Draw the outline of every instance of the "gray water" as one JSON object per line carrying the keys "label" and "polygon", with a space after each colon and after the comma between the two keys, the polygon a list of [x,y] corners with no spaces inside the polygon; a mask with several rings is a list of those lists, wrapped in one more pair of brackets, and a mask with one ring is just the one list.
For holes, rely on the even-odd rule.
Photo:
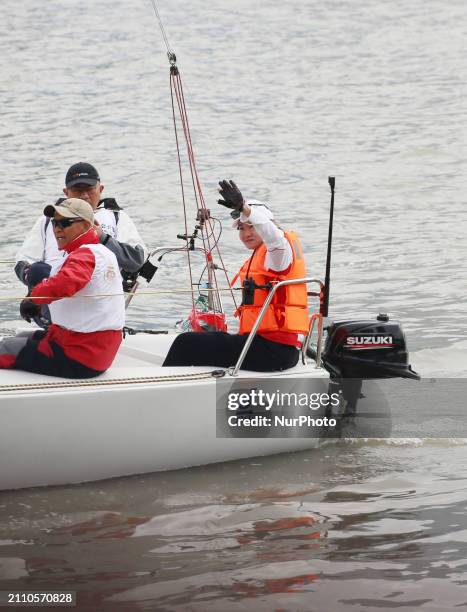
{"label": "gray water", "polygon": [[[383,310],[404,323],[413,366],[427,376],[459,377],[467,373],[465,286],[467,252],[465,206],[467,63],[465,57],[467,21],[465,1],[424,0],[358,3],[352,0],[276,3],[269,0],[202,3],[197,0],[158,5],[182,75],[199,170],[208,206],[226,222],[221,242],[227,268],[234,272],[240,263],[237,239],[217,203],[216,181],[233,177],[245,194],[268,199],[282,225],[299,230],[311,275],[324,276],[329,197],[328,174],[337,176],[331,311],[333,317],[371,316]],[[360,610],[399,609],[455,610],[467,606],[467,453],[463,440],[405,440],[333,442],[309,452],[107,482],[0,494],[0,589],[76,589],[79,610]],[[136,222],[149,246],[172,244],[184,229],[172,124],[166,51],[149,0],[15,2],[3,0],[0,43],[0,129],[2,152],[0,259],[8,262],[44,205],[60,195],[67,166],[83,158],[99,168],[107,195],[114,195]],[[191,304],[179,294],[136,297],[129,313],[131,324],[169,328]],[[18,297],[25,293],[6,262],[0,265],[1,322],[17,319]],[[174,259],[158,272],[152,289],[188,286],[185,261]],[[189,202],[189,223],[194,224],[193,202]]]}

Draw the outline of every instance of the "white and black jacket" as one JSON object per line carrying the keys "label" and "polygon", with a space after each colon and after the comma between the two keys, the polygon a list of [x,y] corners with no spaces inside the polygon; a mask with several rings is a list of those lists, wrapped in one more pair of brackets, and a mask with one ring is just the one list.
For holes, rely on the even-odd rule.
{"label": "white and black jacket", "polygon": [[[146,260],[148,254],[143,241],[134,223],[127,213],[119,207],[113,198],[106,198],[100,202],[95,212],[95,217],[102,227],[103,231],[101,242],[115,254],[120,269],[128,273],[136,273],[142,266]],[[30,264],[40,261],[47,263],[53,267],[55,263],[63,258],[63,251],[59,251],[49,218],[43,215],[36,222],[22,244],[16,255],[15,272],[20,280],[24,283],[24,272]]]}

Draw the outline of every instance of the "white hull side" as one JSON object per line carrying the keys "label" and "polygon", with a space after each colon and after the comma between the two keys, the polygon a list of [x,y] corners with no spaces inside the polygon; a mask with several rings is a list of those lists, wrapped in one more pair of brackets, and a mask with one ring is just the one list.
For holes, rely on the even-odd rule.
{"label": "white hull side", "polygon": [[271,454],[309,448],[316,445],[316,440],[303,438],[216,438],[215,382],[196,382],[138,388],[80,390],[42,394],[12,398],[1,412],[0,489],[62,484],[103,479],[110,477],[175,469],[261,455]]}
{"label": "white hull side", "polygon": [[[127,339],[122,354],[112,369],[89,386],[60,387],[63,380],[16,371],[0,371],[0,389],[7,384],[37,384],[40,388],[27,390],[0,391],[0,490],[45,485],[56,485],[98,480],[112,477],[175,469],[237,459],[311,448],[318,442],[312,438],[216,438],[216,379],[209,377],[202,380],[118,383],[122,378],[149,377],[210,372],[214,368],[162,368],[154,364],[157,359],[157,347],[162,343],[141,339]],[[309,364],[289,370],[281,376],[313,380],[313,391],[327,392],[328,375]],[[42,383],[55,384],[58,388],[40,389]],[[135,358],[145,356],[145,363],[137,363]],[[242,376],[256,376],[250,372],[242,372]],[[166,346],[169,340],[165,338],[161,345]],[[101,382],[111,384],[99,386]]]}

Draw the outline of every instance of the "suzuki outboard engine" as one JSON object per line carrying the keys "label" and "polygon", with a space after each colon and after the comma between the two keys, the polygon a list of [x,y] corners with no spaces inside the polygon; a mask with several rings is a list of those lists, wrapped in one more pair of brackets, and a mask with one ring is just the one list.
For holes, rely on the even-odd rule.
{"label": "suzuki outboard engine", "polygon": [[412,370],[408,362],[408,355],[405,338],[400,324],[389,321],[389,317],[385,314],[379,314],[375,320],[347,321],[332,322],[327,329],[327,336],[322,356],[322,362],[324,366],[330,373],[332,379],[341,387],[347,406],[346,413],[354,413],[360,395],[363,379],[403,378],[420,379],[419,375]]}
{"label": "suzuki outboard engine", "polygon": [[324,365],[332,374],[341,378],[359,378],[364,379],[387,378],[406,378],[419,379],[418,375],[413,371],[408,363],[408,355],[405,338],[400,323],[390,322],[387,315],[379,314],[375,322],[370,320],[333,322],[327,329],[327,337],[322,357]]}

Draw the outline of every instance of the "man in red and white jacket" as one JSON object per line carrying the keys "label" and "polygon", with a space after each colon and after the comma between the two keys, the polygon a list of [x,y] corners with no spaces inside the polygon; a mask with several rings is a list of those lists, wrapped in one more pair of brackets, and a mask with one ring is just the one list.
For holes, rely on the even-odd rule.
{"label": "man in red and white jacket", "polygon": [[20,309],[21,316],[28,321],[40,314],[40,304],[50,304],[52,323],[46,331],[40,330],[29,338],[21,337],[7,338],[0,342],[0,368],[15,368],[48,375],[70,378],[89,378],[99,375],[110,367],[121,342],[125,316],[124,300],[118,263],[115,255],[100,243],[94,224],[94,216],[92,206],[79,198],[69,198],[57,205],[49,205],[44,210],[45,215],[52,218],[52,225],[59,249],[65,251],[65,258],[57,262],[51,271],[51,276],[34,287],[28,298],[22,301]]}

